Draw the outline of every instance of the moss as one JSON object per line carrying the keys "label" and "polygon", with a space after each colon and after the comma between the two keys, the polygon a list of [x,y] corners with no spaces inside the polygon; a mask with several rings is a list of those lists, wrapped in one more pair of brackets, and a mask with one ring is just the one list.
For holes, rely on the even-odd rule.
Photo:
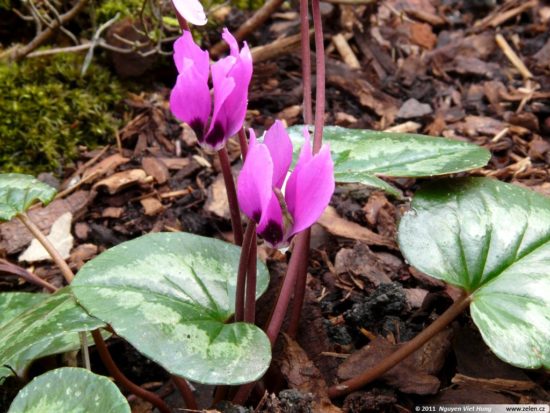
{"label": "moss", "polygon": [[118,13],[120,13],[121,17],[132,16],[138,16],[141,10],[143,4],[143,0],[105,0],[100,3],[96,10],[96,14],[98,22],[104,22],[114,17]]}
{"label": "moss", "polygon": [[120,101],[122,94],[121,86],[111,75],[109,71],[95,64],[91,65],[84,77],[80,76],[82,57],[73,55],[59,55],[49,59],[26,59],[19,65],[0,63],[0,154],[0,168],[2,172],[10,171],[35,173],[47,170],[54,170],[77,156],[77,145],[84,144],[89,146],[110,140],[118,123],[111,113],[116,103]]}

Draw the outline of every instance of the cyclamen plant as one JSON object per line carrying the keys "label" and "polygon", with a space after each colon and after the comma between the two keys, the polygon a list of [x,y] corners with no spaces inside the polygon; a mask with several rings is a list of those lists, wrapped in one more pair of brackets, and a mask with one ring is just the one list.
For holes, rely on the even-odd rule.
{"label": "cyclamen plant", "polygon": [[[249,145],[244,138],[244,122],[253,63],[246,43],[240,50],[236,39],[225,29],[222,36],[231,49],[229,55],[210,65],[209,56],[193,40],[186,22],[206,24],[206,15],[198,1],[173,0],[184,33],[174,46],[178,77],[169,101],[175,117],[191,126],[202,146],[219,152],[231,213],[236,245],[185,233],[152,233],[111,248],[84,265],[76,276],[25,212],[35,201],[50,202],[56,191],[31,177],[17,174],[0,174],[0,220],[19,219],[47,249],[69,284],[61,290],[10,264],[5,268],[50,291],[51,295],[11,293],[0,294],[0,367],[0,380],[13,372],[24,377],[30,363],[37,358],[80,348],[85,356],[89,330],[99,354],[116,383],[155,405],[162,413],[172,411],[161,398],[126,379],[112,359],[103,338],[112,331],[169,371],[189,410],[199,408],[187,380],[216,385],[239,385],[232,401],[245,404],[250,391],[266,371],[291,299],[294,303],[288,332],[295,335],[305,287],[310,228],[327,207],[337,181],[366,183],[400,196],[397,190],[376,175],[420,177],[457,172],[483,166],[488,161],[489,151],[471,144],[426,136],[359,131],[323,126],[324,98],[322,30],[318,0],[311,0],[317,50],[317,107],[314,142],[312,146],[307,126],[291,130],[290,137],[282,122],[277,120],[260,142],[251,129]],[[400,225],[398,242],[408,262],[426,273],[461,288],[462,296],[425,330],[371,370],[329,389],[329,397],[338,398],[377,378],[422,345],[469,307],[486,342],[501,359],[524,368],[550,367],[550,280],[546,269],[550,254],[550,200],[530,191],[487,179],[441,180],[420,191]],[[130,412],[128,403],[111,381],[80,368],[61,368],[37,377],[18,394],[9,413],[36,411],[47,413],[80,409],[90,413]],[[292,256],[268,325],[263,330],[254,325],[255,301],[268,287],[268,270],[256,257],[256,232],[272,247],[290,246]],[[310,94],[308,0],[300,0],[304,70],[304,120],[313,123]],[[239,132],[243,164],[236,191],[224,145],[229,138]],[[243,241],[239,207],[249,220]],[[329,137],[330,146],[321,142]]]}

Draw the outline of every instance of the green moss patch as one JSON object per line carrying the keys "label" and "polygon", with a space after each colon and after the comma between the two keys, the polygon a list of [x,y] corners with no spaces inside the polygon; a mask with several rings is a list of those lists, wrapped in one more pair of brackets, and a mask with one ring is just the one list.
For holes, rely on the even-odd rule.
{"label": "green moss patch", "polygon": [[5,172],[25,172],[35,173],[48,170],[55,170],[77,156],[77,145],[82,144],[89,146],[110,141],[118,122],[112,114],[115,104],[121,100],[122,94],[121,86],[108,70],[93,63],[84,77],[79,76],[82,65],[82,56],[68,55],[58,55],[48,59],[27,59],[19,64],[0,63],[0,155],[0,171]]}

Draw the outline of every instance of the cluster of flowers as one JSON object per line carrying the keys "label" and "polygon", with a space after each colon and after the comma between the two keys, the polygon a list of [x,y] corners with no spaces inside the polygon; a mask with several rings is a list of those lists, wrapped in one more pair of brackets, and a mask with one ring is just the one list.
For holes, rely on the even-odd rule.
{"label": "cluster of flowers", "polygon": [[[242,211],[257,224],[257,233],[273,247],[285,246],[294,235],[308,228],[318,219],[329,202],[335,186],[332,160],[328,145],[324,145],[318,153],[313,156],[308,130],[304,128],[305,141],[293,170],[289,173],[293,155],[293,145],[281,121],[277,121],[266,133],[262,143],[257,141],[254,131],[250,129],[250,146],[237,183],[238,200]],[[176,118],[188,124],[195,132],[202,147],[212,150],[220,150],[229,138],[237,133],[243,126],[246,113],[248,89],[252,75],[252,57],[247,43],[240,50],[236,40],[225,28],[222,37],[229,47],[230,55],[210,64],[209,52],[201,49],[194,41],[190,32],[186,30],[174,45],[174,59],[178,72],[178,77],[170,97],[170,107]],[[194,24],[205,24],[207,19],[199,0],[174,0],[175,9],[183,18]]]}

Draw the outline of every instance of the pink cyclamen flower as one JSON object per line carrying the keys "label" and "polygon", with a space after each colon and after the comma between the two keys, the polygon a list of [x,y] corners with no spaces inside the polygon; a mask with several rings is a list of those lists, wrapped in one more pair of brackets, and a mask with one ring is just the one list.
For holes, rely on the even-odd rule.
{"label": "pink cyclamen flower", "polygon": [[203,25],[207,23],[207,19],[202,4],[197,0],[173,0],[174,6],[179,14],[187,21],[195,25]]}
{"label": "pink cyclamen flower", "polygon": [[[236,40],[225,28],[222,37],[228,44],[230,48],[230,55],[210,65],[208,52],[201,49],[194,41],[190,32],[186,30],[174,45],[174,59],[179,75],[170,97],[170,105],[172,113],[180,120],[187,123],[194,130],[201,145],[212,150],[218,150],[223,147],[227,139],[238,132],[243,124],[246,113],[248,89],[252,75],[252,59],[247,43],[240,51]],[[213,91],[213,106],[208,80],[211,71]]]}
{"label": "pink cyclamen flower", "polygon": [[[244,213],[258,224],[257,233],[272,246],[277,247],[283,246],[297,233],[306,229],[315,223],[327,206],[335,188],[333,163],[328,145],[324,145],[316,155],[312,155],[309,132],[304,128],[305,141],[294,169],[287,180],[287,174],[292,161],[292,143],[282,123],[278,120],[266,133],[263,143],[257,142],[254,132],[250,129],[250,143],[249,150],[238,180],[238,195],[239,203]],[[284,194],[282,188],[285,183]]]}

